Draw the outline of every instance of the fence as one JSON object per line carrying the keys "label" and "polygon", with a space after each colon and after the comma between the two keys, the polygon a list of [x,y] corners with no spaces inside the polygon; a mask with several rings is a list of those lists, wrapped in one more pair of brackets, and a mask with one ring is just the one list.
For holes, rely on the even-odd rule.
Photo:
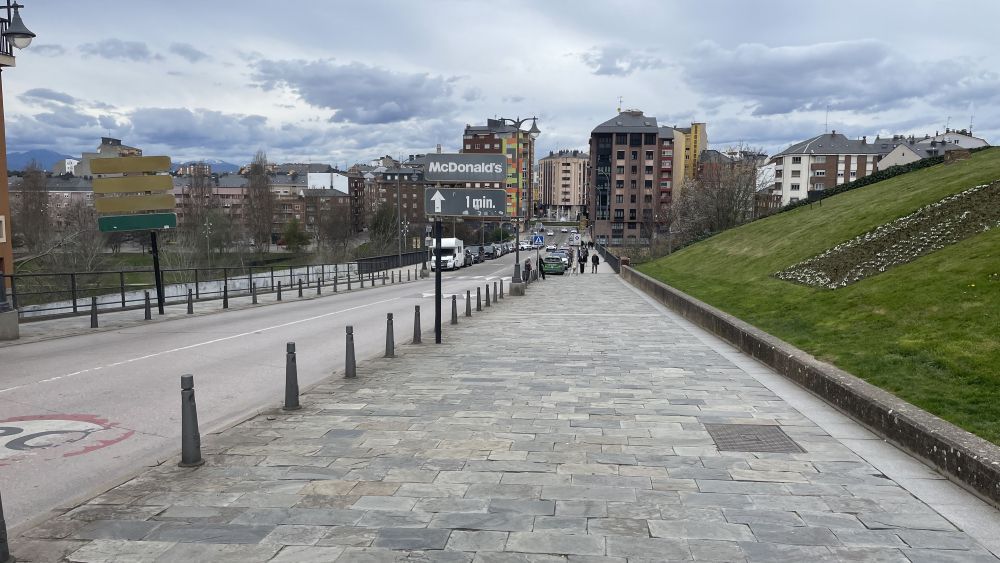
{"label": "fence", "polygon": [[[230,297],[249,294],[254,285],[259,292],[274,292],[280,282],[289,291],[301,281],[306,288],[321,283],[346,284],[349,278],[356,283],[373,282],[391,269],[422,263],[427,253],[421,252],[361,259],[353,263],[292,266],[284,267],[258,266],[211,268],[163,269],[164,301],[168,304],[185,302],[190,288],[197,300],[222,299],[224,288]],[[0,288],[7,282],[10,305],[17,309],[21,319],[40,319],[89,313],[91,297],[97,297],[98,312],[144,307],[145,291],[155,288],[153,269],[68,273],[0,275]]]}
{"label": "fence", "polygon": [[612,267],[616,273],[620,273],[620,261],[618,257],[611,253],[607,247],[601,244],[597,244],[596,249],[601,255],[604,261]]}

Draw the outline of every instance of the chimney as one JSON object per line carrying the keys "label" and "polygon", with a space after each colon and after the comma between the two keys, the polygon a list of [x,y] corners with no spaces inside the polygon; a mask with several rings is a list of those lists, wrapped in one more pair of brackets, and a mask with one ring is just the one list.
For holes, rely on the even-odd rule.
{"label": "chimney", "polygon": [[864,136],[862,138],[862,144],[866,144],[867,142],[867,138],[868,137]]}
{"label": "chimney", "polygon": [[832,130],[831,135],[831,137],[835,135],[836,135],[836,130]]}
{"label": "chimney", "polygon": [[441,144],[437,144],[436,147],[436,152],[437,154],[441,154],[442,152],[442,148]]}

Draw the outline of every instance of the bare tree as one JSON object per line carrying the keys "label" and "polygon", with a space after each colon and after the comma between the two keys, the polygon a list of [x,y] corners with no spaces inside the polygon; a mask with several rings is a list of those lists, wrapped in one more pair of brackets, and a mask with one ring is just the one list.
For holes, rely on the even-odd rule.
{"label": "bare tree", "polygon": [[249,167],[246,200],[244,208],[244,220],[247,233],[251,236],[259,249],[264,249],[266,245],[270,246],[275,212],[274,197],[271,190],[271,183],[266,154],[259,149]]}
{"label": "bare tree", "polygon": [[34,160],[23,171],[19,197],[15,199],[12,211],[12,224],[15,234],[20,234],[26,246],[34,253],[39,252],[48,245],[53,236],[49,193],[47,188],[46,175]]}
{"label": "bare tree", "polygon": [[320,210],[318,225],[317,238],[320,244],[332,250],[337,258],[346,256],[351,241],[354,235],[350,214],[350,205],[342,205],[326,204]]}
{"label": "bare tree", "polygon": [[51,271],[89,272],[97,270],[103,262],[103,251],[105,244],[104,234],[98,230],[98,215],[95,209],[89,204],[81,200],[74,200],[64,211],[65,227],[61,234],[58,253],[49,254],[46,258]]}
{"label": "bare tree", "polygon": [[693,182],[686,182],[682,187],[676,203],[676,215],[675,222],[687,240],[738,226],[753,219],[755,199],[759,186],[759,168],[764,160],[764,151],[739,145],[728,149],[723,153],[714,151],[702,157],[702,165],[698,178]]}

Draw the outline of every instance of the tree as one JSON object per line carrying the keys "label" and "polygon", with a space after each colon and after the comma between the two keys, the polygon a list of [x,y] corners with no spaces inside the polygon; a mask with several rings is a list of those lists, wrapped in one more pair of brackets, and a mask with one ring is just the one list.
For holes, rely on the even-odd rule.
{"label": "tree", "polygon": [[271,183],[266,154],[259,150],[255,155],[249,168],[244,216],[245,227],[248,234],[252,237],[258,248],[262,250],[271,243],[275,210],[274,196],[271,190]]}
{"label": "tree", "polygon": [[20,193],[20,197],[16,199],[12,211],[11,225],[15,232],[21,236],[24,243],[33,253],[39,252],[47,246],[54,234],[52,230],[52,220],[50,210],[50,202],[45,173],[33,159],[23,172]]}
{"label": "tree", "polygon": [[317,225],[317,239],[320,244],[340,255],[346,255],[349,246],[354,234],[351,222],[349,204],[345,205],[324,204],[320,210]]}
{"label": "tree", "polygon": [[298,252],[306,245],[310,242],[310,237],[304,230],[299,220],[292,218],[286,225],[282,233],[285,245],[288,250],[294,253]]}
{"label": "tree", "polygon": [[397,223],[395,209],[387,202],[383,202],[377,208],[372,219],[369,230],[369,241],[370,251],[377,255],[388,253],[390,249],[395,249],[397,244]]}
{"label": "tree", "polygon": [[98,230],[98,214],[91,205],[81,200],[74,200],[64,211],[65,226],[60,238],[59,245],[60,252],[46,255],[47,267],[51,271],[89,272],[97,270],[103,263],[104,234]]}

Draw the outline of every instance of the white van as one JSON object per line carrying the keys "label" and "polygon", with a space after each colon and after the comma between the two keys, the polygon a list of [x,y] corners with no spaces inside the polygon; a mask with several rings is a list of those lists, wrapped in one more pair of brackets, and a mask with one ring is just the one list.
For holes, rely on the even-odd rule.
{"label": "white van", "polygon": [[[442,238],[441,245],[441,261],[443,270],[457,270],[465,265],[465,249],[463,240],[455,238]],[[436,267],[436,258],[435,239],[431,238],[431,242],[432,256],[431,254],[430,266],[433,271]]]}

